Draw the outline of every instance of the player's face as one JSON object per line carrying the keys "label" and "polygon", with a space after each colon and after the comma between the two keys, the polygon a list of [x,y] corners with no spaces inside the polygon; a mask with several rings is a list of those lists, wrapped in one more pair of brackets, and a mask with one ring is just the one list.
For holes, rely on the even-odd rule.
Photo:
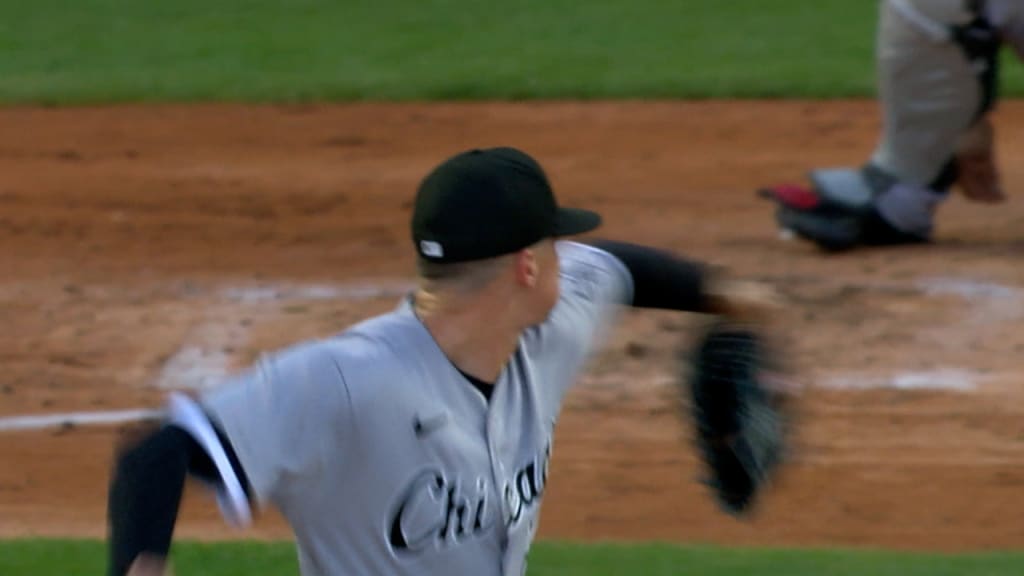
{"label": "player's face", "polygon": [[523,289],[523,311],[529,317],[525,319],[527,325],[539,324],[545,320],[558,300],[560,276],[559,263],[554,244],[551,240],[545,240],[519,253],[516,260],[516,272],[517,282]]}
{"label": "player's face", "polygon": [[536,289],[537,312],[538,322],[545,320],[558,300],[560,279],[559,262],[553,241],[545,240],[535,246],[536,255],[538,266],[538,279]]}

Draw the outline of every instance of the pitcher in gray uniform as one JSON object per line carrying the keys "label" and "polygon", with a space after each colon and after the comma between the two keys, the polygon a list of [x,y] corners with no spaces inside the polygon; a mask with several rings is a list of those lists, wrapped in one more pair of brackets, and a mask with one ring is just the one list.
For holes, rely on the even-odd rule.
{"label": "pitcher in gray uniform", "polygon": [[771,304],[770,294],[757,286],[733,280],[669,253],[633,244],[605,241],[579,243],[557,239],[592,230],[601,222],[596,213],[559,207],[543,170],[530,156],[511,147],[467,151],[446,160],[424,179],[418,190],[412,222],[412,240],[419,257],[419,286],[390,313],[364,321],[334,336],[278,351],[200,398],[172,396],[164,425],[121,455],[109,490],[110,574],[161,574],[164,568],[184,480],[189,473],[214,487],[223,514],[231,522],[244,526],[261,507],[277,506],[294,531],[303,575],[429,574],[520,575],[538,522],[553,446],[553,434],[564,396],[623,305],[694,311],[757,320]]}
{"label": "pitcher in gray uniform", "polygon": [[867,245],[889,245],[926,242],[933,236],[935,211],[955,185],[972,201],[997,204],[1005,199],[995,155],[995,133],[990,114],[997,100],[999,51],[1003,45],[1012,46],[1018,55],[1024,57],[1024,3],[1020,0],[881,0],[877,33],[876,67],[883,125],[877,147],[866,162],[859,166],[810,170],[810,187],[799,184],[769,187],[760,192],[778,203],[776,217],[780,226],[829,250],[841,250]]}

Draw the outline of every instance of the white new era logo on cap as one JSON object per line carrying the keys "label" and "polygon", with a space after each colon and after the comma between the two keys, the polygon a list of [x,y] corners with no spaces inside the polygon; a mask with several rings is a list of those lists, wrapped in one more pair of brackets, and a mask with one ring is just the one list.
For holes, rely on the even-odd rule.
{"label": "white new era logo on cap", "polygon": [[420,248],[421,252],[424,256],[436,258],[440,258],[444,256],[444,250],[440,243],[432,241],[424,240],[420,242]]}

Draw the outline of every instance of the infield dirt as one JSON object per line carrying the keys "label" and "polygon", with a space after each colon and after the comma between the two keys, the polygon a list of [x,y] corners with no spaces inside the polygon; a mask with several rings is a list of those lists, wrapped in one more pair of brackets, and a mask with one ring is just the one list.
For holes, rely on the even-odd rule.
{"label": "infield dirt", "polygon": [[[1009,204],[979,207],[954,196],[940,211],[935,245],[825,256],[806,245],[778,240],[769,205],[754,197],[758,185],[799,180],[810,167],[860,164],[874,145],[879,123],[875,102],[705,102],[390,104],[249,107],[231,105],[0,109],[0,311],[0,416],[158,407],[168,387],[205,384],[271,350],[308,337],[329,335],[362,318],[390,309],[410,283],[413,264],[407,230],[411,197],[419,179],[444,156],[472,146],[513,145],[529,151],[545,165],[563,203],[597,208],[607,220],[601,235],[669,248],[775,286],[789,302],[778,332],[790,350],[796,379],[807,387],[800,403],[801,428],[794,462],[749,523],[720,514],[701,484],[687,430],[675,417],[671,378],[681,367],[673,350],[693,338],[702,318],[662,313],[629,313],[567,400],[559,426],[540,532],[542,538],[702,541],[728,544],[857,545],[949,550],[1024,547],[1024,278],[1021,263],[1024,252],[1024,130],[1024,102],[1005,102],[996,115]],[[106,492],[116,427],[65,427],[35,432],[0,432],[0,536],[53,535],[104,536]],[[287,527],[271,512],[247,533],[225,529],[210,498],[191,488],[179,524],[178,537],[288,537]]]}

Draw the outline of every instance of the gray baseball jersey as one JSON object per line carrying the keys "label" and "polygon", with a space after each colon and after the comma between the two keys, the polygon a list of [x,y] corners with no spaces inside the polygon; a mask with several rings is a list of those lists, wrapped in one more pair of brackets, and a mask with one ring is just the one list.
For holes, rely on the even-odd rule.
{"label": "gray baseball jersey", "polygon": [[330,339],[301,344],[264,359],[254,368],[204,396],[201,404],[230,439],[259,503],[277,506],[294,529],[303,575],[428,574],[518,575],[525,572],[525,558],[536,528],[551,455],[553,431],[564,396],[621,303],[631,300],[632,280],[622,263],[606,252],[573,242],[557,243],[561,272],[560,298],[547,321],[523,333],[517,349],[497,381],[489,403],[448,360],[405,300],[395,311],[363,322]]}

